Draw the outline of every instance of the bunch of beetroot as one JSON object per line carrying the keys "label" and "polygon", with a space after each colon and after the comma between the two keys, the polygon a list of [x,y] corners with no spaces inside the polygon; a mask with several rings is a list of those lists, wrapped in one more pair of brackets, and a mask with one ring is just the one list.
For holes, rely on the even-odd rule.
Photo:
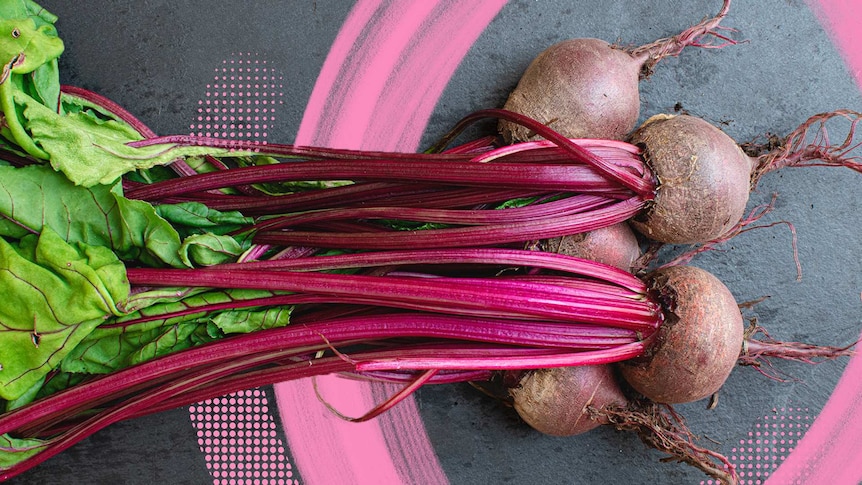
{"label": "bunch of beetroot", "polygon": [[[32,388],[5,398],[8,411],[0,417],[2,477],[18,474],[112,423],[258,385],[330,373],[405,383],[405,390],[358,420],[373,418],[424,384],[501,379],[518,413],[537,430],[554,435],[574,435],[604,424],[638,432],[645,442],[730,484],[737,480],[730,461],[700,445],[672,406],[715,396],[735,366],[775,357],[809,361],[849,354],[847,349],[754,339],[730,291],[714,275],[690,265],[658,265],[640,248],[664,243],[709,246],[733,236],[752,220],[745,216],[749,193],[764,174],[783,167],[823,164],[862,169],[852,154],[858,113],[845,111],[813,116],[776,146],[743,148],[716,127],[694,116],[658,114],[635,128],[640,112],[638,83],[663,57],[678,55],[685,46],[719,47],[734,43],[719,27],[731,4],[726,0],[719,14],[677,35],[629,50],[594,39],[575,39],[552,46],[535,59],[503,109],[482,110],[465,118],[438,144],[421,154],[342,150],[184,136],[157,136],[124,109],[87,90],[64,86],[59,108],[42,110],[37,99],[25,93],[10,99],[23,110],[3,113],[19,129],[5,131],[2,157],[22,173],[49,164],[70,179],[54,186],[93,199],[109,192],[119,203],[151,208],[154,220],[176,226],[182,255],[176,262],[160,248],[134,241],[132,250],[93,228],[51,227],[52,218],[28,219],[12,211],[4,215],[19,232],[9,238],[22,255],[38,254],[40,244],[75,245],[85,254],[108,248],[122,264],[126,291],[87,336],[49,356]],[[143,351],[104,360],[102,375],[69,371],[94,359],[106,340],[140,331],[166,329],[174,343],[148,342]],[[498,118],[501,140],[494,136],[449,146],[467,125],[487,117]],[[850,119],[850,135],[837,146],[818,137],[828,119]],[[82,143],[71,155],[46,126]],[[7,65],[9,76],[33,73],[17,57]],[[34,324],[27,345],[47,346]],[[99,171],[104,159],[118,161]]]}

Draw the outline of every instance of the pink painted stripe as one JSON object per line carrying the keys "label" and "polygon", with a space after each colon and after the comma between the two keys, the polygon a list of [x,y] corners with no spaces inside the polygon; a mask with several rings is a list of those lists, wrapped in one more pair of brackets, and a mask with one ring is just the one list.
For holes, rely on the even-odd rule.
{"label": "pink painted stripe", "polygon": [[[831,396],[811,427],[792,452],[766,483],[772,485],[815,483],[827,483],[833,485],[854,485],[862,483],[862,395],[862,355],[857,354],[850,361]],[[857,0],[808,0],[809,4],[838,48],[858,86],[862,89],[862,31],[858,28],[862,20],[862,4]]]}
{"label": "pink painted stripe", "polygon": [[862,3],[858,0],[807,0],[807,2],[824,27],[826,31],[836,45],[858,86],[862,89],[862,30],[859,25],[862,21]]}
{"label": "pink painted stripe", "polygon": [[[428,119],[451,76],[479,35],[504,5],[504,0],[441,0],[414,2],[360,0],[354,7],[330,50],[311,96],[295,142],[336,147],[390,150],[415,150]],[[283,426],[302,481],[311,485],[355,483],[391,484],[404,483],[440,484],[448,482],[437,460],[414,401],[410,399],[370,423],[357,424],[345,423],[326,411],[316,398],[310,380],[277,384],[275,390]],[[393,391],[393,386],[376,386],[333,377],[318,380],[319,388],[328,401],[345,414],[359,416]]]}

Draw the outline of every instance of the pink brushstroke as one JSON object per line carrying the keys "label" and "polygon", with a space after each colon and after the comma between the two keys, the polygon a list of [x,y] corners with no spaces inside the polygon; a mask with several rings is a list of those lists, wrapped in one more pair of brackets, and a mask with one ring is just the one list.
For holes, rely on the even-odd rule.
{"label": "pink brushstroke", "polygon": [[858,86],[862,89],[862,29],[859,28],[862,21],[862,3],[858,0],[808,0],[808,3],[836,45]]}
{"label": "pink brushstroke", "polygon": [[[862,356],[857,354],[850,361],[831,396],[811,427],[790,455],[766,483],[770,485],[825,483],[833,485],[856,484],[862,483],[862,395]],[[862,17],[862,4],[857,0],[809,0],[809,4],[836,45],[860,89],[862,89],[862,31],[858,28]]]}
{"label": "pink brushstroke", "polygon": [[[442,0],[411,2],[360,0],[353,8],[332,47],[312,93],[295,142],[336,147],[410,151],[416,149],[433,108],[455,70],[479,35],[504,5],[505,0]],[[313,485],[357,483],[390,484],[408,483],[439,484],[448,482],[437,460],[414,401],[410,399],[376,420],[361,424],[346,423],[335,417],[318,402],[310,380],[277,384],[275,390],[283,426],[303,482]],[[393,390],[392,386],[381,387],[334,377],[318,379],[318,387],[329,403],[347,415],[360,416]]]}

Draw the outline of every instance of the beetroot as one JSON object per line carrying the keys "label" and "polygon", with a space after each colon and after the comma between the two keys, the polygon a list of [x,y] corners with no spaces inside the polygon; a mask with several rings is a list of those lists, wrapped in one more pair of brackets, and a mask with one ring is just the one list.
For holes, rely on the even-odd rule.
{"label": "beetroot", "polygon": [[[654,241],[676,244],[704,243],[723,237],[742,220],[750,193],[764,174],[784,167],[814,165],[841,166],[862,172],[862,164],[847,154],[853,149],[856,123],[860,120],[860,113],[844,110],[813,115],[781,141],[772,140],[766,145],[739,145],[723,131],[703,119],[688,115],[657,115],[648,119],[631,135],[629,142],[642,148],[642,157],[657,179],[655,197],[643,212],[631,220],[632,227]],[[851,124],[847,137],[840,144],[829,144],[825,127],[826,121],[846,118]]]}
{"label": "beetroot", "polygon": [[634,233],[627,223],[619,223],[614,225],[608,226],[584,233],[549,239],[545,244],[547,251],[554,252],[584,259],[588,259],[610,265],[631,272],[641,255],[639,244]]}
{"label": "beetroot", "polygon": [[647,120],[630,138],[630,142],[642,147],[644,158],[658,180],[655,200],[648,210],[632,220],[633,227],[651,239],[662,242],[684,244],[708,241],[726,233],[742,218],[748,199],[753,160],[745,154],[732,138],[703,119],[687,115],[657,115]]}
{"label": "beetroot", "polygon": [[535,429],[545,434],[557,436],[574,436],[608,423],[607,419],[595,418],[591,415],[590,408],[597,410],[615,406],[624,407],[628,401],[617,383],[611,365],[591,365],[589,366],[561,367],[538,370],[526,373],[510,391],[515,409],[522,419]]}
{"label": "beetroot", "polygon": [[577,436],[601,425],[609,425],[619,430],[635,432],[646,445],[669,454],[673,460],[688,463],[724,484],[738,484],[738,477],[733,466],[726,457],[696,444],[685,422],[670,405],[655,403],[641,397],[627,398],[611,365],[590,365],[586,366],[551,368],[527,372],[519,376],[510,373],[504,380],[516,382],[509,390],[515,409],[525,422],[538,431],[553,436]]}
{"label": "beetroot", "polygon": [[715,276],[704,270],[690,266],[673,266],[657,270],[647,276],[646,280],[655,296],[663,305],[665,321],[651,338],[652,342],[643,357],[620,364],[621,375],[637,391],[653,401],[664,403],[681,403],[699,400],[714,394],[723,384],[736,364],[743,345],[743,320],[735,299],[730,292]]}
{"label": "beetroot", "polygon": [[[590,138],[623,139],[636,125],[640,110],[639,81],[649,73],[657,62],[666,57],[678,55],[686,46],[695,45],[705,36],[710,34],[731,43],[715,30],[729,9],[730,1],[726,0],[719,14],[696,25],[675,36],[632,49],[623,48],[598,39],[586,38],[565,40],[549,47],[538,55],[528,67],[503,108],[528,116],[546,124],[568,138]],[[505,140],[510,143],[537,139],[535,133],[523,126],[502,120],[497,127]]]}

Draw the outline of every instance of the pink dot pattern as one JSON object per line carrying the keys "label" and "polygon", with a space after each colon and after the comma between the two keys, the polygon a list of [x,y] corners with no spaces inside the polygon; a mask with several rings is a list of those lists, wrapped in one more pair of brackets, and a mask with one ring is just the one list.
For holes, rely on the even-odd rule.
{"label": "pink dot pattern", "polygon": [[280,71],[272,67],[267,60],[259,58],[257,54],[247,53],[238,53],[223,61],[221,66],[217,67],[211,82],[206,85],[206,98],[199,101],[196,115],[189,127],[192,135],[231,139],[251,139],[265,142],[268,135],[268,130],[273,126],[277,107],[283,104],[283,77]]}
{"label": "pink dot pattern", "polygon": [[[762,417],[755,423],[753,431],[749,431],[747,437],[739,440],[730,450],[728,458],[736,467],[740,480],[740,485],[762,485],[781,464],[793,450],[797,443],[804,435],[813,419],[808,408],[789,408],[773,409],[773,412]],[[715,480],[700,481],[700,485],[719,485]]]}
{"label": "pink dot pattern", "polygon": [[189,408],[190,417],[196,431],[198,444],[204,456],[207,468],[212,476],[214,485],[300,485],[286,456],[285,446],[277,434],[276,425],[268,411],[268,399],[261,389],[252,389],[197,403]]}
{"label": "pink dot pattern", "polygon": [[[190,417],[197,434],[198,443],[215,485],[296,485],[300,483],[287,457],[285,448],[269,410],[268,398],[261,389],[252,389],[197,403],[189,408]],[[214,71],[214,76],[206,86],[205,98],[199,101],[194,120],[189,126],[190,134],[215,138],[255,140],[265,144],[268,134],[276,119],[277,108],[283,104],[283,76],[264,59],[253,53],[237,53],[224,60]]]}

